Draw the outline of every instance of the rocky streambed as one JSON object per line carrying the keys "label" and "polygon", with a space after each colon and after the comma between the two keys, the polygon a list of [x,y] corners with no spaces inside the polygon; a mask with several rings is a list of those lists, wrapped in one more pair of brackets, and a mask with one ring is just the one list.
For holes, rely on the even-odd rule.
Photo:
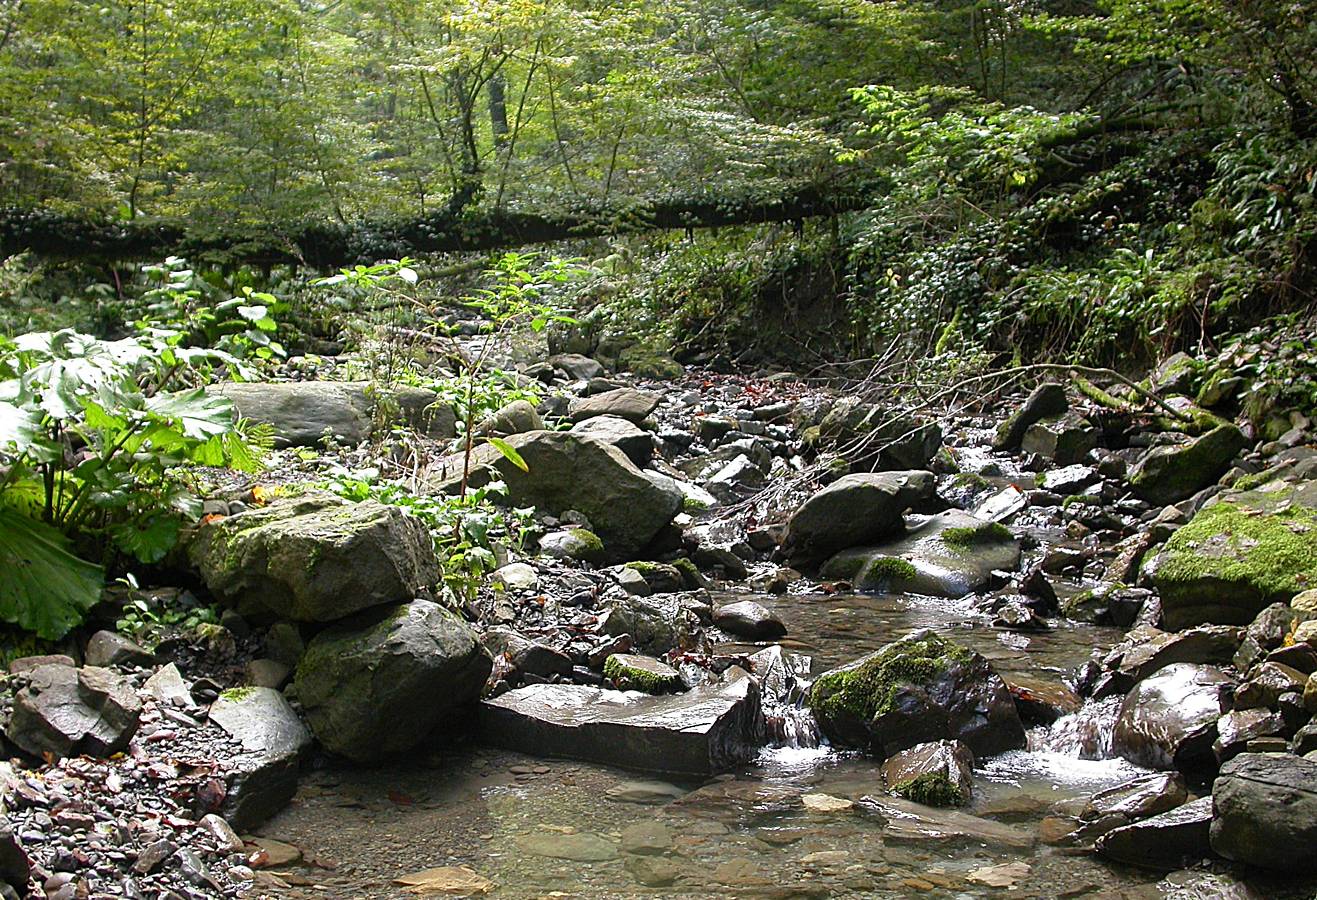
{"label": "rocky streambed", "polygon": [[[216,495],[181,567],[227,610],[221,624],[149,651],[103,633],[65,658],[17,660],[11,668],[5,881],[53,896],[645,896],[1310,896],[1316,884],[1309,855],[1317,796],[1317,681],[1317,451],[1302,416],[1268,436],[1237,427],[1228,395],[1204,397],[1194,386],[1221,380],[1178,360],[1148,377],[1161,407],[1047,384],[1002,404],[935,416],[913,415],[780,376],[748,379],[697,373],[667,383],[608,376],[594,359],[559,355],[522,372],[560,390],[537,408],[519,401],[484,423],[526,464],[483,444],[469,485],[504,482],[510,505],[535,511],[522,543],[461,609],[434,602],[438,567],[428,534],[398,506],[315,491],[273,492],[237,486]],[[292,448],[328,431],[361,440],[380,419],[369,396],[313,381],[239,391],[244,415],[271,422]],[[454,460],[417,454],[416,494],[451,493],[462,478]],[[416,446],[451,435],[452,417],[426,415],[430,398],[402,403]],[[297,456],[274,479],[298,483]]]}

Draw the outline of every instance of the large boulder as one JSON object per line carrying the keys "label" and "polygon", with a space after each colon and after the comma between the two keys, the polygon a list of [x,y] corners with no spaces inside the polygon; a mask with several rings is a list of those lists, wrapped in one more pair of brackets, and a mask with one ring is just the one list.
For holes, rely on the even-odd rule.
{"label": "large boulder", "polygon": [[1203,797],[1173,809],[1109,831],[1098,839],[1096,845],[1097,852],[1106,858],[1132,865],[1168,870],[1192,864],[1207,857],[1211,851],[1209,837],[1213,801],[1211,797]]}
{"label": "large boulder", "polygon": [[1030,426],[1044,419],[1057,417],[1066,413],[1069,407],[1065,389],[1063,385],[1056,383],[1045,383],[1038,386],[1029,396],[1020,409],[1004,420],[998,428],[993,445],[996,450],[1013,450],[1019,448],[1025,433]]}
{"label": "large boulder", "polygon": [[1023,452],[1039,454],[1062,466],[1081,463],[1096,446],[1099,435],[1097,429],[1086,419],[1072,412],[1061,416],[1039,420],[1025,429],[1020,445]]}
{"label": "large boulder", "polygon": [[1113,736],[1113,748],[1116,754],[1138,765],[1157,770],[1177,769],[1195,782],[1213,776],[1217,764],[1212,747],[1217,735],[1217,723],[1222,714],[1224,694],[1233,681],[1219,669],[1204,665],[1177,663],[1166,667],[1140,683],[1122,701]]}
{"label": "large boulder", "polygon": [[1229,468],[1234,457],[1247,446],[1247,441],[1240,429],[1232,424],[1224,424],[1184,443],[1151,448],[1137,463],[1129,477],[1130,485],[1139,497],[1157,505],[1168,505],[1186,499],[1216,481]]}
{"label": "large boulder", "polygon": [[483,737],[500,746],[532,754],[572,758],[652,772],[706,775],[724,771],[754,756],[763,738],[758,684],[745,674],[726,683],[701,687],[681,694],[657,696],[566,684],[538,684],[517,689],[481,704],[481,720]]}
{"label": "large boulder", "polygon": [[[620,450],[592,437],[568,432],[536,431],[509,436],[507,440],[526,464],[526,472],[509,460],[496,448],[487,444],[475,448],[468,485],[478,487],[497,479],[506,483],[508,500],[516,506],[532,506],[555,516],[570,508],[587,516],[610,558],[623,558],[637,555],[681,509],[683,493],[667,482],[646,477]],[[449,460],[442,475],[430,481],[428,489],[435,492],[455,492],[461,482],[461,458]]]}
{"label": "large boulder", "polygon": [[1243,753],[1224,765],[1211,790],[1214,812],[1210,832],[1211,846],[1214,851],[1230,859],[1268,869],[1296,873],[1317,871],[1317,856],[1312,852],[1317,845],[1317,761],[1285,754]]}
{"label": "large boulder", "polygon": [[1247,625],[1270,603],[1285,601],[1317,583],[1317,481],[1294,483],[1276,480],[1252,490],[1226,492],[1205,505],[1190,521],[1175,532],[1160,551],[1145,564],[1145,572],[1161,596],[1165,625],[1173,630],[1204,623]]}
{"label": "large boulder", "polygon": [[27,684],[14,694],[12,713],[5,732],[10,741],[33,756],[53,755],[58,758],[80,755],[107,757],[126,748],[138,728],[141,702],[131,684],[112,670],[90,666],[80,669],[54,664],[37,666],[25,675]]}
{"label": "large boulder", "polygon": [[983,657],[929,631],[916,632],[854,662],[821,674],[809,692],[809,705],[825,735],[837,744],[868,749],[885,757],[918,744],[946,739],[962,741],[978,758],[1025,746],[1025,732],[1009,689]]}
{"label": "large boulder", "polygon": [[822,419],[816,431],[810,429],[806,434],[807,442],[815,444],[831,444],[846,453],[846,461],[854,471],[925,470],[943,443],[940,426],[932,422],[919,422],[905,415],[893,415],[890,411],[854,398],[845,398],[836,402]]}
{"label": "large boulder", "polygon": [[226,795],[222,815],[233,828],[244,831],[254,828],[281,810],[296,793],[299,764],[312,745],[312,735],[281,692],[265,687],[247,687],[224,691],[209,710],[209,719],[242,744],[242,750],[228,761]]}
{"label": "large boulder", "polygon": [[369,438],[377,425],[387,428],[399,421],[436,438],[447,438],[455,435],[455,416],[449,405],[436,403],[437,395],[431,390],[409,387],[380,388],[368,382],[306,382],[233,383],[214,386],[211,391],[230,398],[241,417],[273,426],[276,447],[317,445],[327,434],[339,444],[355,445]]}
{"label": "large boulder", "polygon": [[445,718],[477,699],[493,664],[476,635],[465,623],[433,602],[418,600],[391,608],[367,621],[330,626],[310,641],[297,669],[295,688],[315,737],[329,750],[356,762],[371,763],[412,750]]}
{"label": "large boulder", "polygon": [[654,440],[652,434],[626,419],[616,416],[596,416],[582,421],[571,427],[571,432],[595,438],[622,451],[636,466],[643,467],[650,462],[654,451]]}
{"label": "large boulder", "polygon": [[915,593],[935,596],[962,597],[987,585],[994,571],[1015,569],[1021,555],[1020,544],[1008,528],[998,523],[985,521],[963,511],[954,509],[931,516],[916,519],[903,537],[890,543],[843,550],[827,561],[820,570],[824,578],[849,580],[858,590]]}
{"label": "large boulder", "polygon": [[934,475],[926,471],[848,474],[814,494],[792,515],[785,532],[782,547],[787,557],[798,563],[820,560],[843,549],[869,544],[904,533],[903,513],[909,508],[922,505],[932,499],[935,491]]}
{"label": "large boulder", "polygon": [[263,614],[296,621],[331,622],[371,607],[402,602],[425,592],[440,578],[432,540],[426,526],[400,509],[371,501],[354,504],[323,495],[276,501],[269,506],[213,521],[200,528],[188,551],[211,592],[236,604],[243,614]]}

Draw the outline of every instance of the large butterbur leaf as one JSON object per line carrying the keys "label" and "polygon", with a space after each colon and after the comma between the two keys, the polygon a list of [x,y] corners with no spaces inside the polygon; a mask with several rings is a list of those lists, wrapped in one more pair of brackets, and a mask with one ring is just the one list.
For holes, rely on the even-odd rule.
{"label": "large butterbur leaf", "polygon": [[67,539],[55,528],[27,517],[11,509],[0,508],[0,618],[49,640],[58,640],[83,621],[85,614],[99,601],[104,581],[104,574],[101,568],[77,557],[69,551]]}

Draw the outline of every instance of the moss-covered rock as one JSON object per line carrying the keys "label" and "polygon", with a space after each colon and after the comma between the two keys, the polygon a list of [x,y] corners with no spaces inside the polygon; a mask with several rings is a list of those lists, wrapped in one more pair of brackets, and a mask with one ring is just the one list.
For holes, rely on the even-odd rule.
{"label": "moss-covered rock", "polygon": [[611,654],[605,662],[603,673],[619,690],[634,690],[652,694],[661,694],[677,692],[686,689],[679,671],[654,658],[630,654]]}
{"label": "moss-covered rock", "polygon": [[1064,386],[1056,383],[1045,383],[1035,389],[1020,408],[999,425],[993,445],[995,449],[1010,450],[1019,448],[1025,433],[1030,426],[1044,419],[1062,415],[1068,410],[1068,402]]}
{"label": "moss-covered rock", "polygon": [[867,749],[886,756],[925,742],[947,739],[961,740],[977,755],[989,755],[1024,746],[1024,730],[1008,689],[983,657],[929,631],[917,632],[861,659],[821,675],[810,690],[809,705],[825,734],[836,744]]}
{"label": "moss-covered rock", "polygon": [[1138,496],[1154,504],[1167,505],[1181,501],[1212,484],[1226,472],[1235,456],[1248,445],[1241,430],[1232,424],[1224,424],[1186,443],[1152,448],[1137,464],[1130,474],[1130,485]]}
{"label": "moss-covered rock", "polygon": [[1097,444],[1098,430],[1086,419],[1072,412],[1059,417],[1044,419],[1034,423],[1026,429],[1020,443],[1021,449],[1027,453],[1035,453],[1050,459],[1062,466],[1080,463]]}
{"label": "moss-covered rock", "polygon": [[1005,527],[979,519],[960,510],[950,510],[915,522],[904,538],[890,543],[844,550],[830,558],[820,569],[824,578],[851,581],[859,590],[926,594],[936,596],[961,597],[983,586],[990,578],[993,570],[1012,570],[1019,561],[1020,545]]}
{"label": "moss-covered rock", "polygon": [[975,757],[962,742],[945,740],[920,744],[899,752],[885,761],[882,767],[883,779],[893,793],[926,806],[949,807],[962,805],[970,801],[972,790],[972,771]]}
{"label": "moss-covered rock", "polygon": [[393,507],[370,501],[355,504],[322,494],[309,494],[299,498],[280,500],[268,506],[221,519],[202,526],[189,549],[190,558],[213,594],[236,604],[241,612],[303,622],[330,622],[374,606],[403,602],[426,592],[438,579],[438,566],[429,532],[420,521]]}
{"label": "moss-covered rock", "polygon": [[1161,595],[1167,627],[1177,629],[1204,623],[1244,625],[1250,623],[1263,608],[1317,585],[1317,483],[1294,484],[1274,480],[1255,490],[1225,493],[1201,509],[1188,524],[1177,530],[1160,552],[1146,563],[1146,572]]}

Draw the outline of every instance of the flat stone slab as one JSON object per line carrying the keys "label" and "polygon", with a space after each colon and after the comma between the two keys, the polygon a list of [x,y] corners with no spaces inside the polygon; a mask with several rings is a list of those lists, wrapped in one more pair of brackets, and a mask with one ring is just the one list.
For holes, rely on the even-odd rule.
{"label": "flat stone slab", "polygon": [[224,817],[236,830],[250,830],[280,811],[295,794],[301,758],[311,748],[312,734],[282,694],[270,688],[254,687],[225,692],[211,707],[208,718],[243,745],[243,752],[234,757],[228,775],[228,790],[223,810]]}
{"label": "flat stone slab", "polygon": [[692,774],[710,774],[723,771],[749,758],[758,748],[762,735],[759,689],[751,678],[740,678],[726,684],[699,688],[680,695],[660,696],[566,684],[537,684],[514,690],[481,704],[481,726],[485,738],[496,745],[530,754],[573,758],[647,771]]}
{"label": "flat stone slab", "polygon": [[920,842],[950,840],[963,840],[1021,849],[1030,848],[1035,843],[1035,836],[1018,828],[958,811],[936,809],[906,800],[889,797],[868,796],[861,798],[860,806],[877,812],[887,821],[882,833],[885,840]]}

